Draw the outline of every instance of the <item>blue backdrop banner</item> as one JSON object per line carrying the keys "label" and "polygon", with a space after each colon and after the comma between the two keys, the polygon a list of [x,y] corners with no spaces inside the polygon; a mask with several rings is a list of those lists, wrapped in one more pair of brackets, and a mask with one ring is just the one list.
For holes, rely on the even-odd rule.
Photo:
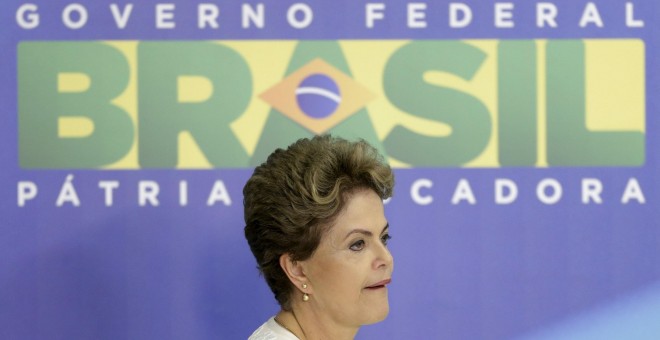
{"label": "blue backdrop banner", "polygon": [[390,291],[390,314],[384,322],[360,329],[358,339],[657,339],[660,327],[660,156],[659,3],[653,0],[445,1],[183,1],[5,1],[0,6],[0,72],[2,120],[0,126],[0,338],[10,339],[243,339],[279,309],[243,237],[242,186],[269,153],[298,139],[328,133],[350,139],[364,138],[381,152],[396,171],[395,196],[385,203],[395,267]]}

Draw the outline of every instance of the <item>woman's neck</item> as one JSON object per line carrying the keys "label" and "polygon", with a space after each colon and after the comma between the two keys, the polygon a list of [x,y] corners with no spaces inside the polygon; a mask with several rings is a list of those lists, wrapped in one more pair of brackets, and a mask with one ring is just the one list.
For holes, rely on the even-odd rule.
{"label": "woman's neck", "polygon": [[275,320],[301,340],[317,340],[321,339],[328,340],[353,340],[360,327],[353,327],[342,325],[333,320],[331,316],[315,308],[308,302],[297,304],[293,304],[291,311],[279,311]]}

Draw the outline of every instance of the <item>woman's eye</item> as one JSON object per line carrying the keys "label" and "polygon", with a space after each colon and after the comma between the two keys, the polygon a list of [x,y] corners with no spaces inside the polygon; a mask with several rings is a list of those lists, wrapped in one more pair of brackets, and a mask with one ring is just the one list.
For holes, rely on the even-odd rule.
{"label": "woman's eye", "polygon": [[351,245],[349,248],[350,250],[355,251],[359,251],[363,249],[365,244],[364,240],[359,240],[352,244]]}
{"label": "woman's eye", "polygon": [[384,245],[387,245],[389,240],[392,238],[389,234],[383,234],[385,235],[381,236],[381,240]]}

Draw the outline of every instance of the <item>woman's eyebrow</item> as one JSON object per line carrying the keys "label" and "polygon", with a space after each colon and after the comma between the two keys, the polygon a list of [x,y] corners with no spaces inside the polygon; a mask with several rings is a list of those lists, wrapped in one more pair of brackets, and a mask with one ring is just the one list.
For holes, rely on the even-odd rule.
{"label": "woman's eyebrow", "polygon": [[[370,231],[365,229],[361,229],[357,228],[359,229],[354,229],[349,232],[345,237],[344,239],[346,239],[351,235],[355,233],[363,234],[363,235],[367,236],[371,236],[374,234]],[[381,232],[381,234],[385,232],[389,227],[389,223],[387,223]]]}

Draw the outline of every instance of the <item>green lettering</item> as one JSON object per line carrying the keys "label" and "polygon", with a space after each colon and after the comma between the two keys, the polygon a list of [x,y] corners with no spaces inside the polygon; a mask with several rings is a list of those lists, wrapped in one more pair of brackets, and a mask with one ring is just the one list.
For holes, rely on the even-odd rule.
{"label": "green lettering", "polygon": [[[126,88],[129,77],[128,63],[120,52],[108,45],[94,42],[22,42],[18,48],[18,110],[19,132],[19,158],[21,166],[27,168],[94,168],[109,164],[118,160],[127,153],[133,143],[134,127],[127,113],[110,102]],[[59,136],[59,120],[61,118],[87,118],[93,123],[93,132],[88,136],[64,137]],[[64,92],[58,92],[58,76],[65,73],[83,74],[89,81],[89,88]]]}
{"label": "green lettering", "polygon": [[645,148],[644,134],[640,132],[602,131],[589,131],[586,126],[585,81],[585,61],[584,42],[577,40],[561,40],[547,42],[547,145],[548,163],[552,166],[638,166],[643,165]]}
{"label": "green lettering", "polygon": [[521,41],[511,40],[499,42],[498,47],[498,155],[501,166],[534,166],[537,160],[537,97],[536,74],[536,49],[534,41]]}
{"label": "green lettering", "polygon": [[[244,167],[248,165],[248,156],[228,125],[242,114],[250,101],[252,94],[252,80],[250,71],[244,59],[235,51],[225,46],[208,42],[141,42],[138,48],[139,104],[139,162],[142,167],[155,168],[175,168],[178,160],[177,149],[178,137],[181,132],[188,131],[194,139],[210,163],[216,167]],[[184,76],[206,78],[212,85],[212,92],[209,98],[199,102],[179,102],[178,78]]]}
{"label": "green lettering", "polygon": [[384,72],[384,89],[388,98],[395,106],[408,113],[428,119],[442,122],[449,125],[452,130],[450,135],[445,137],[435,137],[419,135],[401,126],[396,126],[385,139],[384,144],[388,154],[395,158],[415,166],[456,166],[461,165],[477,157],[487,145],[491,134],[491,122],[488,110],[480,100],[472,96],[453,89],[429,84],[423,78],[425,72],[433,71],[450,73],[469,81],[476,74],[487,55],[477,48],[459,41],[416,41],[403,46],[390,57]]}

